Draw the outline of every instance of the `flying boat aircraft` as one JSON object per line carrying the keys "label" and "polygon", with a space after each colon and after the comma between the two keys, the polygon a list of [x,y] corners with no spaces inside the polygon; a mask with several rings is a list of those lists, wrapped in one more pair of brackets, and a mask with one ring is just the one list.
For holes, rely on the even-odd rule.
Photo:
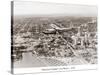
{"label": "flying boat aircraft", "polygon": [[50,25],[52,29],[47,29],[44,31],[42,32],[45,34],[56,34],[57,32],[60,33],[66,32],[69,33],[74,33],[74,34],[78,33],[78,28],[73,28],[75,27],[68,28],[60,27],[55,24],[50,24]]}

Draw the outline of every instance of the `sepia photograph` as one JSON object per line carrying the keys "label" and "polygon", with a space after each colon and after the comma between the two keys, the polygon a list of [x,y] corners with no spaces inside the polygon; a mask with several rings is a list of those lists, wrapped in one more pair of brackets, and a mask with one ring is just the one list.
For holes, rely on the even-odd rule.
{"label": "sepia photograph", "polygon": [[98,50],[97,46],[98,44],[97,25],[98,11],[97,6],[91,5],[85,5],[69,4],[65,4],[47,3],[27,1],[13,1],[12,5],[12,9],[11,22],[12,23],[11,28],[11,54],[12,68],[29,68],[48,67],[64,66],[77,65],[91,65],[98,64]]}

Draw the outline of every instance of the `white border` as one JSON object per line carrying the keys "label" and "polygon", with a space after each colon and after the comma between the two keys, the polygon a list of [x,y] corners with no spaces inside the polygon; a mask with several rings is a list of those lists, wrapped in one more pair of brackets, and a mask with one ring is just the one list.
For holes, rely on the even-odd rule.
{"label": "white border", "polygon": [[32,74],[37,73],[51,72],[61,72],[74,71],[87,70],[97,70],[98,69],[97,64],[95,65],[77,65],[63,66],[49,67],[45,67],[31,68],[15,68],[14,70],[14,74],[27,74],[34,73]]}

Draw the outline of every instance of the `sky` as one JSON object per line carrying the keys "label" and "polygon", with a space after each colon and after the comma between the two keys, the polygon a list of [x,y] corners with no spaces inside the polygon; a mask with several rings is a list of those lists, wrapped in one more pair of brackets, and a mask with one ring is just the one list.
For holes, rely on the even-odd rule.
{"label": "sky", "polygon": [[71,4],[59,4],[55,3],[57,4],[53,3],[45,3],[41,2],[43,3],[39,2],[25,1],[15,1],[14,4],[14,15],[55,15],[59,14],[60,16],[60,14],[70,16],[97,16],[97,11],[98,13],[97,8],[97,6],[93,6],[83,5],[77,5],[73,4],[75,5]]}

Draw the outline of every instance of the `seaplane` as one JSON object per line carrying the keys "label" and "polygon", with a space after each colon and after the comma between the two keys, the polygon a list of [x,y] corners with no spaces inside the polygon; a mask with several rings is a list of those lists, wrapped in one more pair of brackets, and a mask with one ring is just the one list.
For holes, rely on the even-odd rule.
{"label": "seaplane", "polygon": [[66,28],[57,26],[56,24],[50,24],[51,28],[50,29],[46,29],[46,30],[42,32],[45,34],[56,34],[58,31],[58,33],[69,32],[67,33],[71,32],[76,34],[77,32],[78,34],[78,28],[72,27]]}

